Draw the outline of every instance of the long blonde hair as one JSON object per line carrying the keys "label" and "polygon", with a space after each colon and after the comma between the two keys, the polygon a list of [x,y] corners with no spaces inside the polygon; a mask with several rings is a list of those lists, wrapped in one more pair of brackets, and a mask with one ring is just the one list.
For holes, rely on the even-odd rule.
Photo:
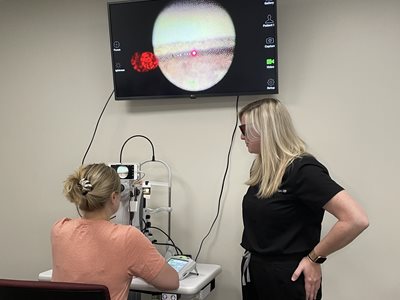
{"label": "long blonde hair", "polygon": [[120,193],[121,187],[120,179],[115,170],[103,163],[93,164],[80,167],[64,181],[64,194],[68,200],[76,205],[81,210],[88,212],[103,208],[106,202],[110,199],[113,192]]}
{"label": "long blonde hair", "polygon": [[251,138],[255,136],[260,137],[260,151],[251,168],[250,179],[245,183],[251,186],[259,185],[258,197],[263,198],[269,197],[277,191],[281,183],[286,169],[294,159],[305,154],[306,145],[296,132],[289,113],[285,106],[278,99],[266,98],[248,104],[240,110],[239,117],[241,120],[246,119],[246,136]]}

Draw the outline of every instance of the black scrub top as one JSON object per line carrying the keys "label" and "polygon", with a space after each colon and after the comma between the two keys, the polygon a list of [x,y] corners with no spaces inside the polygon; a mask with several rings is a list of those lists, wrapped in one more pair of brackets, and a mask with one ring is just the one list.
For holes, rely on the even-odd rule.
{"label": "black scrub top", "polygon": [[307,155],[295,159],[287,168],[278,191],[269,198],[257,198],[258,186],[250,186],[243,199],[242,210],[244,228],[241,245],[245,249],[257,254],[270,256],[289,255],[309,252],[319,242],[321,233],[321,225],[324,213],[323,206],[343,188],[330,178],[328,170],[312,156]]}

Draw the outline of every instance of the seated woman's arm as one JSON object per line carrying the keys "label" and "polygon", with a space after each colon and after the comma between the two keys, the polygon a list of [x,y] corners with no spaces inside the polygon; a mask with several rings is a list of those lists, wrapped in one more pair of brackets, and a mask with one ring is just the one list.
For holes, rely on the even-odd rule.
{"label": "seated woman's arm", "polygon": [[178,273],[166,262],[161,269],[161,270],[155,278],[150,282],[149,283],[153,285],[155,287],[160,290],[173,290],[178,289],[179,285],[179,280]]}

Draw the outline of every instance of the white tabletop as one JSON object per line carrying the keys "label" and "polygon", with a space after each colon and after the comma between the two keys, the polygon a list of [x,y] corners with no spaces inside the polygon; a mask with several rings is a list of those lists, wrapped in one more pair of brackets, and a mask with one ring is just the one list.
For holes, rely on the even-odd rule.
{"label": "white tabletop", "polygon": [[[198,275],[194,274],[190,274],[184,279],[180,281],[179,289],[172,291],[168,291],[168,293],[183,294],[192,295],[197,293],[204,287],[212,281],[217,275],[221,273],[221,266],[212,264],[197,264],[197,269]],[[131,290],[140,291],[158,292],[162,292],[146,282],[140,278],[133,278],[131,285]],[[50,281],[52,276],[52,269],[44,272],[40,273],[38,277],[39,281]]]}

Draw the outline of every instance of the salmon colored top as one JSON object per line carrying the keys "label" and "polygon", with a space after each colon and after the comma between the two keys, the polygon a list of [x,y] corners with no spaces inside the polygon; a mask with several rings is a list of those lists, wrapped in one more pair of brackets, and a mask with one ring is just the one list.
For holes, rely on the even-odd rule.
{"label": "salmon colored top", "polygon": [[105,220],[71,219],[64,218],[53,225],[51,235],[53,266],[52,281],[71,282],[102,284],[108,287],[112,300],[127,300],[132,277],[139,277],[149,282],[156,277],[165,263],[165,260],[151,243],[139,230],[132,226],[115,224]]}

